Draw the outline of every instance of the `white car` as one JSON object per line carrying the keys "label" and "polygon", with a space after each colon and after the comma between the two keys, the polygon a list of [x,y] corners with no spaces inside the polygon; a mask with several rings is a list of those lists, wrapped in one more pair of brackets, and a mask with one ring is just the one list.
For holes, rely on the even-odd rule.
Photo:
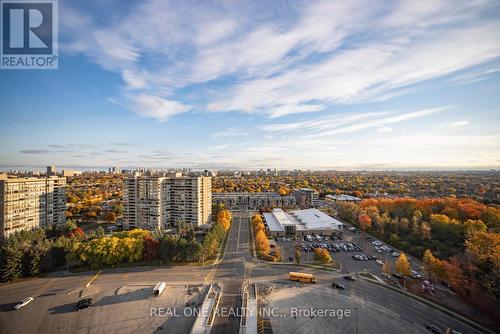
{"label": "white car", "polygon": [[380,265],[383,265],[384,264],[383,261],[382,261],[379,259],[377,259],[376,262],[377,263]]}
{"label": "white car", "polygon": [[14,309],[17,310],[25,306],[34,300],[34,298],[32,297],[28,297],[24,299],[21,302],[14,306]]}
{"label": "white car", "polygon": [[398,257],[401,255],[397,252],[393,252],[392,255],[394,257]]}
{"label": "white car", "polygon": [[411,277],[417,279],[421,279],[422,277],[423,276],[419,273],[413,270],[411,270]]}

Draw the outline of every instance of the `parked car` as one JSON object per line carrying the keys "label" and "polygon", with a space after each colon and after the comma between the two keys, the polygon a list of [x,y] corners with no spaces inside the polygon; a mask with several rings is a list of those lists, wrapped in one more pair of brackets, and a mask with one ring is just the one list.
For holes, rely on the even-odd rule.
{"label": "parked car", "polygon": [[443,332],[440,328],[435,325],[427,323],[425,326],[427,330],[433,333],[438,334],[442,334]]}
{"label": "parked car", "polygon": [[345,289],[345,286],[343,284],[333,281],[332,283],[332,287],[336,289],[341,289],[341,290]]}
{"label": "parked car", "polygon": [[19,303],[14,306],[15,311],[16,310],[20,310],[19,309],[25,306],[34,300],[34,298],[32,297],[28,297],[24,299]]}
{"label": "parked car", "polygon": [[398,279],[402,279],[404,277],[398,273],[392,273],[392,276]]}
{"label": "parked car", "polygon": [[347,280],[354,281],[356,280],[355,276],[351,275],[346,275],[342,277]]}
{"label": "parked car", "polygon": [[383,265],[384,264],[383,261],[382,261],[379,259],[377,259],[376,262],[377,263],[380,265]]}
{"label": "parked car", "polygon": [[399,257],[400,255],[401,254],[397,252],[393,252],[392,255],[394,257]]}
{"label": "parked car", "polygon": [[421,279],[422,277],[422,275],[417,272],[413,270],[411,270],[411,277],[415,279]]}
{"label": "parked car", "polygon": [[88,308],[92,306],[92,298],[86,298],[88,299],[83,299],[77,302],[76,306],[75,307],[77,311],[81,310],[82,309]]}

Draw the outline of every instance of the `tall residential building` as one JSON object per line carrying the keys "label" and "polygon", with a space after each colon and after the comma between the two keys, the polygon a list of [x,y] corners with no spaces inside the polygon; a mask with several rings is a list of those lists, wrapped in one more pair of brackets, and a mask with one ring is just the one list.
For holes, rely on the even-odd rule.
{"label": "tall residential building", "polygon": [[122,171],[120,167],[116,166],[113,166],[108,168],[108,172],[114,174],[120,174]]}
{"label": "tall residential building", "polygon": [[297,205],[303,208],[307,208],[314,207],[318,206],[319,197],[317,192],[313,189],[307,188],[301,188],[297,189],[293,189],[292,195],[296,198]]}
{"label": "tall residential building", "polygon": [[46,172],[46,176],[48,177],[51,176],[55,176],[56,174],[56,168],[53,164],[52,166],[47,166]]}
{"label": "tall residential building", "polygon": [[15,232],[20,230],[47,226],[51,224],[65,224],[66,196],[66,178],[62,177],[52,176],[53,177],[37,178],[33,177],[27,178],[10,178],[4,177],[0,178],[0,237],[4,238]]}
{"label": "tall residential building", "polygon": [[153,229],[175,227],[180,221],[197,226],[209,223],[211,218],[212,197],[211,188],[211,177],[203,176],[184,176],[180,172],[167,177],[157,176],[136,176],[130,177],[125,180],[124,203],[124,228],[131,228],[135,227]]}

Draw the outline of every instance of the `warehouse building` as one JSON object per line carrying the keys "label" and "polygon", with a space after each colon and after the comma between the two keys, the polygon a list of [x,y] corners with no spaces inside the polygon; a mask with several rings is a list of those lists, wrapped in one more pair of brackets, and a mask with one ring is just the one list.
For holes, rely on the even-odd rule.
{"label": "warehouse building", "polygon": [[265,223],[271,236],[296,236],[301,237],[312,234],[329,235],[342,233],[343,229],[343,223],[332,217],[317,209],[309,209],[286,212],[279,208],[276,208],[269,212],[264,213]]}

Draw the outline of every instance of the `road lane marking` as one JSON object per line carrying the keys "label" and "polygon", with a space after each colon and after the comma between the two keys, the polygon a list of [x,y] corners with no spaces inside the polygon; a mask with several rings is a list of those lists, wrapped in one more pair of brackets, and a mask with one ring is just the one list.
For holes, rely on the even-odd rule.
{"label": "road lane marking", "polygon": [[86,288],[89,288],[91,284],[102,272],[101,269],[99,272],[94,275],[90,281],[86,284]]}
{"label": "road lane marking", "polygon": [[56,280],[57,279],[53,279],[49,281],[36,292],[33,295],[34,298],[38,297],[50,287]]}

